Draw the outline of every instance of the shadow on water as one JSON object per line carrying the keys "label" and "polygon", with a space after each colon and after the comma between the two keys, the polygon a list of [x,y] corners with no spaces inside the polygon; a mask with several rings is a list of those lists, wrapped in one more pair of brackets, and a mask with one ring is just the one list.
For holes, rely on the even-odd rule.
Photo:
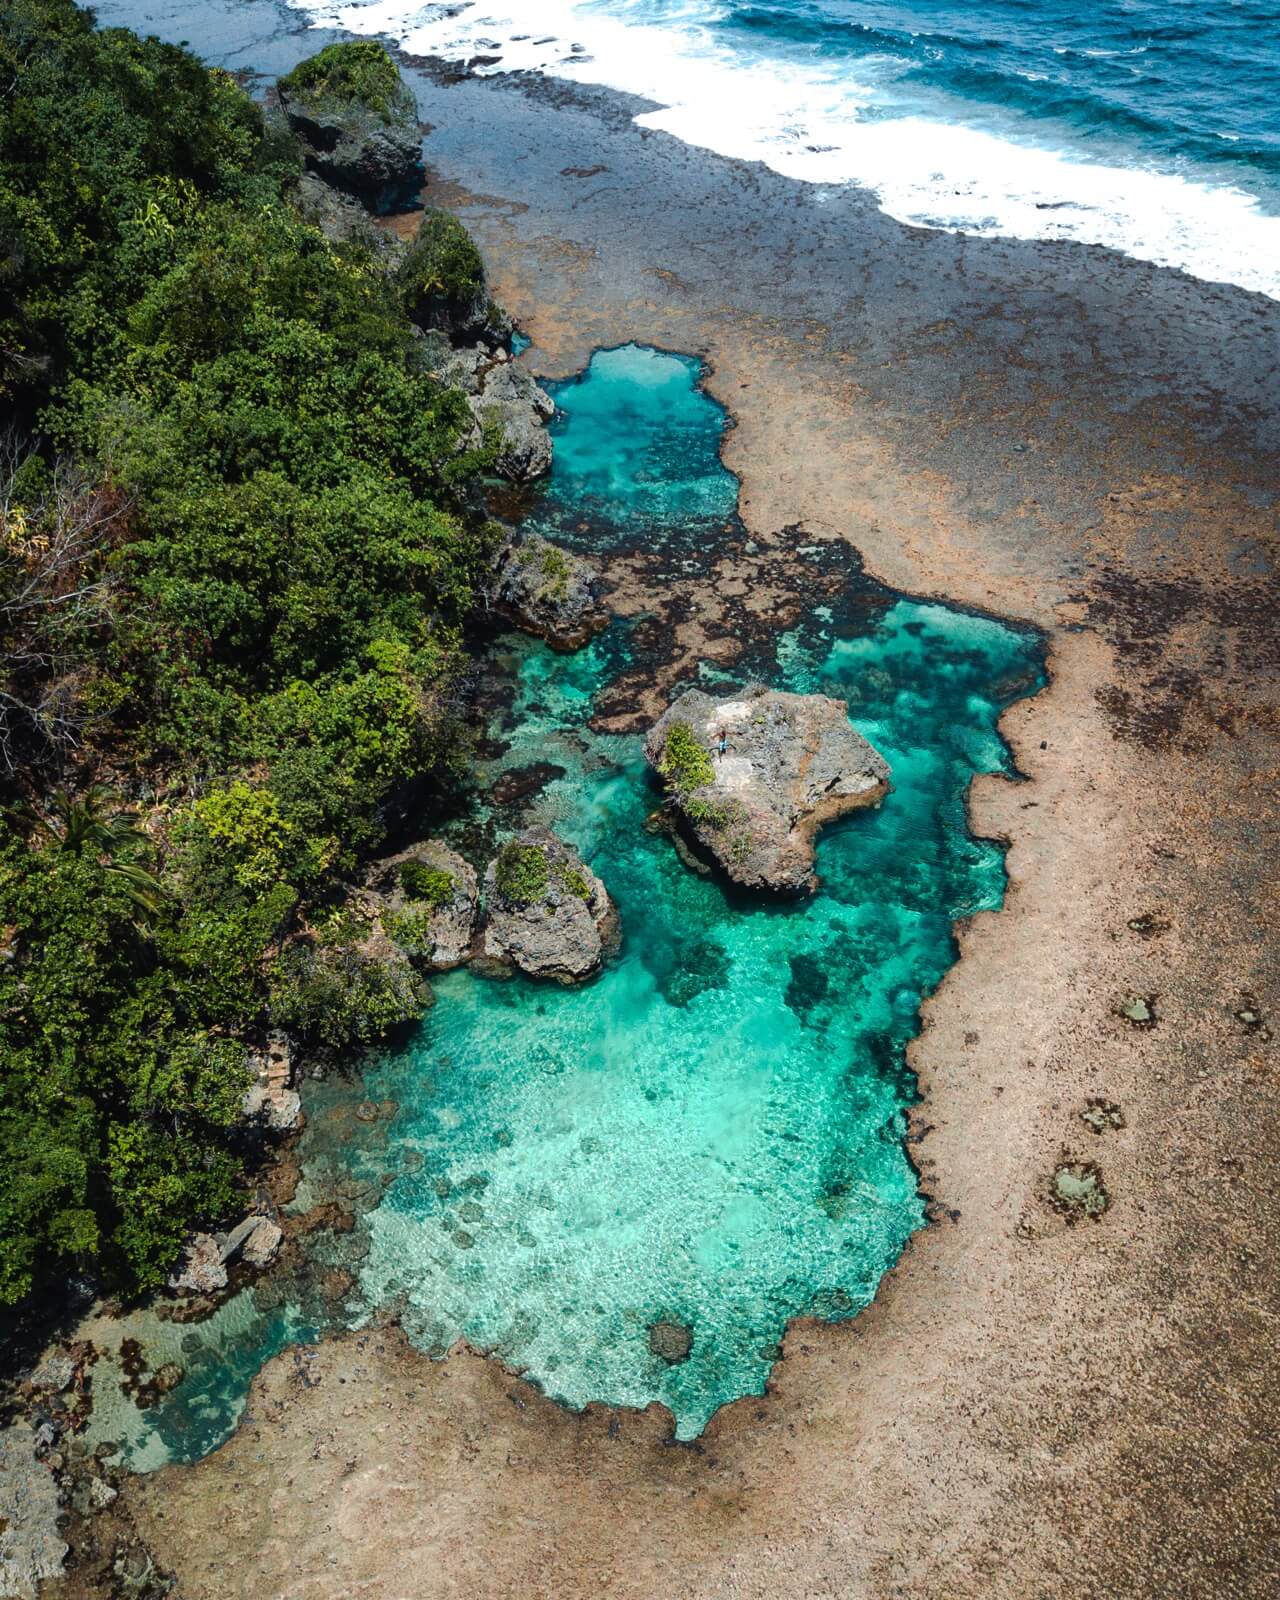
{"label": "shadow on water", "polygon": [[[689,869],[643,822],[654,801],[637,738],[589,731],[594,699],[638,657],[631,632],[618,623],[574,657],[512,635],[496,640],[485,668],[495,690],[483,780],[534,768],[539,781],[510,809],[484,801],[446,827],[474,855],[521,821],[544,821],[576,843],[615,897],[623,924],[621,955],[595,983],[577,991],[450,973],[434,982],[438,1002],[409,1040],[368,1065],[363,1093],[395,1113],[370,1125],[353,1118],[351,1085],[318,1084],[309,1096],[301,1206],[336,1190],[364,1198],[358,1228],[344,1240],[319,1235],[309,1274],[240,1296],[198,1329],[185,1382],[147,1416],[110,1422],[140,1465],[203,1453],[232,1428],[251,1374],[286,1342],[395,1307],[412,1342],[436,1355],[461,1338],[497,1353],[563,1402],[670,1406],[679,1438],[693,1438],[725,1401],[762,1390],[788,1320],[801,1313],[844,1319],[866,1304],[924,1213],[903,1137],[916,1085],[904,1062],[923,998],[955,960],[954,921],[1003,902],[1003,851],[967,831],[964,793],[975,772],[1014,772],[996,724],[1002,708],[1043,683],[1039,639],[993,619],[898,596],[865,578],[853,561],[845,588],[750,660],[750,674],[783,689],[834,694],[893,767],[894,790],[877,811],[856,813],[824,831],[817,848],[820,892],[804,904],[758,904]],[[543,531],[587,549],[647,537],[678,563],[736,520],[736,482],[718,458],[726,414],[698,388],[699,362],[626,346],[597,354],[584,375],[559,386],[555,468],[530,520]],[[679,1323],[693,1335],[687,1358],[671,1364],[650,1346],[656,1321]],[[343,1295],[326,1303],[314,1285],[337,1274]]]}

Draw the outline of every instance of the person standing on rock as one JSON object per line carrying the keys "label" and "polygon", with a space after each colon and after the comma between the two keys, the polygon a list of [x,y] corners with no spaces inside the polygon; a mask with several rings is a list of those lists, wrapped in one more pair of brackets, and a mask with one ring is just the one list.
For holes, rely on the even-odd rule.
{"label": "person standing on rock", "polygon": [[718,753],[722,760],[727,751],[727,735],[726,730],[722,727],[719,732]]}

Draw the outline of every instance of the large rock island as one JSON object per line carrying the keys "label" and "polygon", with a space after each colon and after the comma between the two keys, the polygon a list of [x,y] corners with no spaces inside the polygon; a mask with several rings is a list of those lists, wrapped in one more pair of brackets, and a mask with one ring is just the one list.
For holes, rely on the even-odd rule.
{"label": "large rock island", "polygon": [[812,843],[820,826],[853,809],[878,804],[890,787],[889,764],[849,724],[845,702],[820,695],[799,695],[754,688],[735,698],[717,699],[695,688],[682,694],[649,731],[645,755],[660,775],[680,822],[734,883],[786,894],[804,894],[816,888]]}

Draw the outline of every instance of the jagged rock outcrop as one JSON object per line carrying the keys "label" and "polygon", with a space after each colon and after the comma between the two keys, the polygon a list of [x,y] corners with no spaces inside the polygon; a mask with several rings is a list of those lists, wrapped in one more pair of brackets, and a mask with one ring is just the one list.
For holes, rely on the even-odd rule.
{"label": "jagged rock outcrop", "polygon": [[851,810],[879,803],[891,785],[888,763],[848,723],[846,703],[821,695],[795,695],[757,688],[720,700],[694,688],[682,694],[652,728],[646,740],[646,756],[661,776],[681,824],[736,884],[787,894],[803,894],[814,889],[813,840],[820,826]]}
{"label": "jagged rock outcrop", "polygon": [[504,347],[484,344],[455,347],[440,329],[425,333],[419,347],[419,360],[442,384],[460,389],[466,396],[474,419],[474,430],[467,442],[469,447],[480,444],[487,429],[496,428],[500,438],[494,470],[511,482],[531,482],[550,470],[553,445],[544,425],[555,414],[554,402],[525,370],[512,362]]}
{"label": "jagged rock outcrop", "polygon": [[328,181],[354,195],[371,209],[380,211],[397,193],[416,187],[422,178],[421,135],[415,98],[383,47],[370,40],[328,46],[277,81],[280,106],[303,147],[307,164]]}
{"label": "jagged rock outcrop", "polygon": [[429,971],[444,971],[466,962],[471,951],[478,911],[478,884],[476,872],[462,857],[438,840],[426,840],[373,864],[366,875],[367,893],[363,909],[377,919],[382,936],[418,966]]}
{"label": "jagged rock outcrop", "polygon": [[567,985],[591,978],[618,948],[619,918],[603,883],[582,861],[577,852],[545,828],[530,828],[517,835],[488,866],[484,879],[486,916],[481,946],[483,962],[498,971],[516,968],[531,976],[556,980]]}
{"label": "jagged rock outcrop", "polygon": [[168,1280],[170,1290],[181,1293],[201,1295],[214,1294],[227,1287],[228,1277],[221,1244],[214,1235],[199,1232],[189,1241]]}
{"label": "jagged rock outcrop", "polygon": [[596,597],[597,571],[591,563],[537,535],[511,538],[495,560],[493,576],[485,588],[490,610],[521,629],[547,641],[557,651],[571,651],[580,648],[607,625],[609,613]]}
{"label": "jagged rock outcrop", "polygon": [[242,1105],[242,1116],[278,1134],[297,1128],[302,1118],[300,1095],[292,1086],[294,1080],[293,1051],[289,1039],[282,1032],[273,1032],[268,1037],[265,1050],[250,1050],[246,1063],[253,1076],[252,1085],[246,1093]]}

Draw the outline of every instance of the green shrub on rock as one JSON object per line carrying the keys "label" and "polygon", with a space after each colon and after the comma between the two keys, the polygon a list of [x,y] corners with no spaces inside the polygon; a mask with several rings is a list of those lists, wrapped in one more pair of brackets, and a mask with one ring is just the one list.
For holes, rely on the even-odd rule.
{"label": "green shrub on rock", "polygon": [[397,269],[397,281],[406,314],[423,329],[437,328],[449,332],[461,332],[484,322],[489,311],[483,263],[478,250],[463,224],[450,212],[432,208],[424,212],[416,237]]}
{"label": "green shrub on rock", "polygon": [[713,783],[715,776],[711,755],[698,739],[690,725],[682,721],[673,721],[669,727],[664,749],[657,768],[674,794],[683,796],[696,789]]}
{"label": "green shrub on rock", "polygon": [[279,89],[305,103],[315,104],[327,100],[356,100],[386,116],[400,83],[398,70],[382,44],[375,41],[362,40],[332,44],[299,64],[289,73],[279,79]]}
{"label": "green shrub on rock", "polygon": [[401,887],[406,897],[411,901],[423,903],[433,909],[438,909],[449,903],[454,897],[456,889],[455,880],[449,872],[431,867],[421,861],[411,860],[401,864],[399,875]]}
{"label": "green shrub on rock", "polygon": [[505,899],[515,904],[535,904],[545,897],[550,881],[549,867],[545,853],[538,845],[523,845],[513,840],[499,853],[495,875],[496,887]]}

